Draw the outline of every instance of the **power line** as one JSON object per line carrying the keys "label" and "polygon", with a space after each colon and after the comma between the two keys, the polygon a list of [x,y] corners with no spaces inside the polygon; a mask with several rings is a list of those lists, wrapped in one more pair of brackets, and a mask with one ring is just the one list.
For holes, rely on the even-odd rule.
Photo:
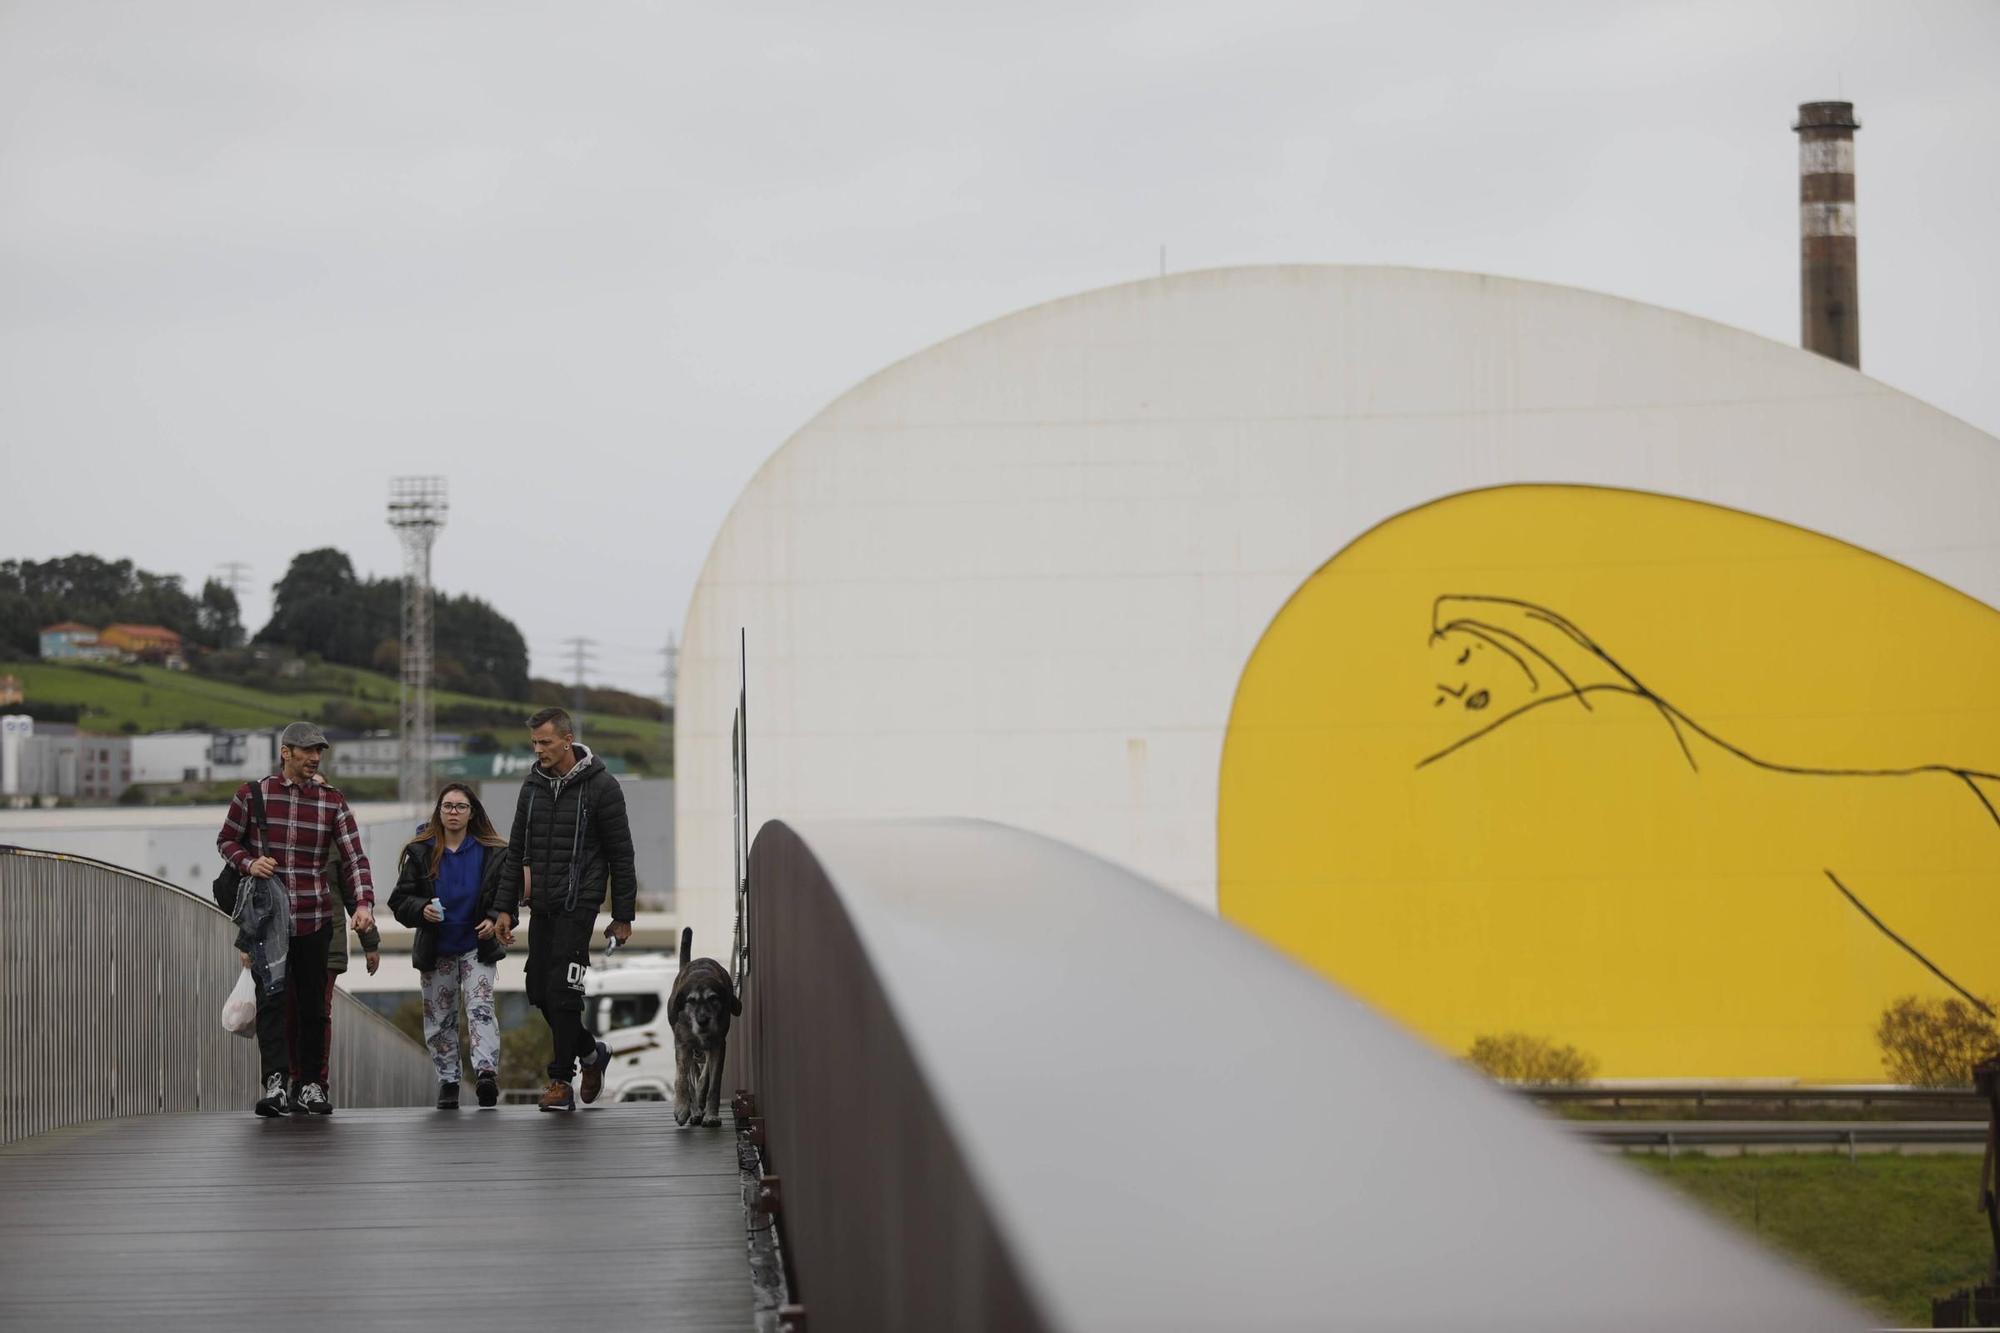
{"label": "power line", "polygon": [[252,566],[243,561],[229,561],[216,565],[215,570],[222,576],[219,581],[227,588],[240,604],[243,587],[248,581]]}

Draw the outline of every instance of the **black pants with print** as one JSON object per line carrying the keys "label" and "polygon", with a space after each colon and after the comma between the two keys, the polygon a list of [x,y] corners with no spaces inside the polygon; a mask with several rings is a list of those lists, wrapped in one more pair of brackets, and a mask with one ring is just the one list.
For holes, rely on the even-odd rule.
{"label": "black pants with print", "polygon": [[572,1082],[581,1056],[593,1049],[595,1039],[583,1025],[585,979],[596,928],[595,908],[570,912],[530,909],[526,991],[529,1001],[543,1014],[552,1034],[553,1055],[547,1071],[552,1081]]}

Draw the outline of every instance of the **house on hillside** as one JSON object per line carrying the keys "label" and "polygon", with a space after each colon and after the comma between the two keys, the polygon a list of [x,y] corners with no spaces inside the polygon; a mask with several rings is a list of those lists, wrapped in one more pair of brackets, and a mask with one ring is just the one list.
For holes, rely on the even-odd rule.
{"label": "house on hillside", "polygon": [[110,655],[110,651],[101,643],[98,629],[78,622],[66,621],[43,627],[39,630],[39,656],[44,661],[96,661]]}
{"label": "house on hillside", "polygon": [[185,669],[182,639],[178,633],[163,626],[121,623],[108,626],[97,636],[102,645],[130,658],[159,663],[173,669]]}

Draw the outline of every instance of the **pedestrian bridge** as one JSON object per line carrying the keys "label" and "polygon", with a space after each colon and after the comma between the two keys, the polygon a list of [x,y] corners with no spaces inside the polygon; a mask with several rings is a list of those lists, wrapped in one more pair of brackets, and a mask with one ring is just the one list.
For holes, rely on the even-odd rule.
{"label": "pedestrian bridge", "polygon": [[746,1091],[721,1129],[677,1128],[664,1104],[601,1105],[560,1117],[521,1108],[433,1112],[429,1061],[415,1044],[349,1000],[336,1017],[333,1118],[254,1119],[255,1053],[216,1022],[235,965],[223,921],[205,900],[150,877],[70,857],[0,848],[0,1018],[9,1044],[0,1168],[0,1327],[548,1327],[554,1321],[623,1329],[1032,1330],[1387,1327],[1839,1329],[1867,1323],[1835,1297],[1586,1147],[1260,943],[1116,866],[1047,839],[990,823],[934,820],[763,827],[750,856],[745,1014],[733,1036],[729,1085]]}

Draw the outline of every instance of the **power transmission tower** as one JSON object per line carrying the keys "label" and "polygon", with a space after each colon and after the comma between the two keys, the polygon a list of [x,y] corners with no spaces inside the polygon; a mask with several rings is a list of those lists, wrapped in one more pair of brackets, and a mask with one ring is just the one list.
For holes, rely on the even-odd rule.
{"label": "power transmission tower", "polygon": [[237,599],[240,606],[242,589],[247,582],[252,567],[247,562],[237,561],[229,561],[216,565],[216,570],[221,576],[220,581]]}
{"label": "power transmission tower", "polygon": [[[216,572],[220,574],[220,583],[228,589],[235,603],[239,631],[246,640],[249,632],[242,624],[242,589],[247,584],[251,566],[244,561],[227,561],[216,566]],[[228,636],[224,633],[218,636],[225,641],[217,643],[217,647],[232,647],[236,645],[226,642]]]}
{"label": "power transmission tower", "polygon": [[578,636],[563,641],[573,654],[573,705],[571,710],[574,733],[579,739],[582,735],[586,685],[585,680],[586,669],[591,652],[596,643],[594,639]]}
{"label": "power transmission tower", "polygon": [[667,642],[661,653],[664,659],[663,674],[664,684],[663,701],[671,714],[677,701],[677,685],[680,654],[680,648],[675,634],[670,631]]}
{"label": "power transmission tower", "polygon": [[448,511],[445,479],[434,475],[392,478],[387,523],[397,531],[404,550],[403,592],[401,614],[401,702],[399,724],[399,799],[420,804],[429,800],[433,754],[433,711],[431,695],[433,653],[431,549]]}

